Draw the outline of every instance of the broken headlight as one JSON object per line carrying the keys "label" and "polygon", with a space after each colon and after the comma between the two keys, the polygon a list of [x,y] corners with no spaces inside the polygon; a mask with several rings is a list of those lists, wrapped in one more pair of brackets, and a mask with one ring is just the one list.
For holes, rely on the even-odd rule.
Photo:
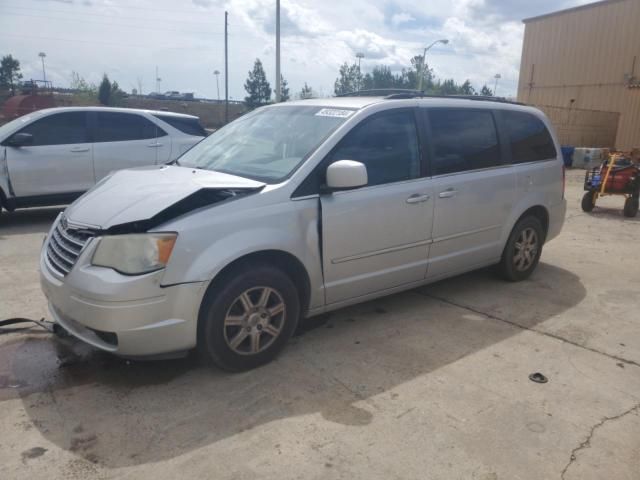
{"label": "broken headlight", "polygon": [[147,273],[161,269],[167,265],[177,238],[177,233],[149,233],[147,234],[132,234],[105,236],[101,238],[92,259],[92,265],[111,268],[123,274],[134,275]]}

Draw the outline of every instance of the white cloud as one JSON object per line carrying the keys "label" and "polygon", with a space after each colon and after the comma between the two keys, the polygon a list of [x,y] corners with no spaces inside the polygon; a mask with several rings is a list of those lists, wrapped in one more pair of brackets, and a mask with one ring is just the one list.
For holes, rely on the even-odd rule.
{"label": "white cloud", "polygon": [[[231,95],[236,99],[244,97],[243,83],[254,59],[260,57],[273,84],[274,76],[274,56],[275,2],[271,0],[195,0],[179,3],[172,0],[11,0],[3,0],[0,22],[0,40],[6,53],[11,53],[22,62],[25,77],[41,78],[37,52],[45,50],[49,75],[57,84],[67,84],[72,69],[94,82],[105,72],[128,89],[142,76],[144,92],[155,89],[155,66],[159,67],[163,90],[195,89],[197,94],[212,97],[216,91],[213,70],[223,70],[223,51],[224,10],[229,11],[229,71]],[[378,64],[387,64],[399,69],[433,40],[447,37],[449,45],[438,45],[429,51],[427,60],[441,79],[451,77],[460,83],[468,78],[479,88],[497,73],[502,75],[500,93],[513,94],[516,88],[523,33],[521,18],[579,4],[586,0],[437,0],[417,3],[413,0],[282,0],[282,70],[294,93],[306,82],[316,90],[330,95],[340,63],[355,61],[356,51],[366,54],[361,67],[366,71]],[[22,27],[27,21],[29,33]]]}

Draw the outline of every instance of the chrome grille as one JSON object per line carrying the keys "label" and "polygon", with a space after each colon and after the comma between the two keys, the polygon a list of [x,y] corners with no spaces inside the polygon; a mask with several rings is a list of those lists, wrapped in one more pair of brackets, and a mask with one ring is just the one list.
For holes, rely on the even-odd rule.
{"label": "chrome grille", "polygon": [[78,228],[72,227],[67,224],[66,220],[63,216],[49,237],[46,249],[47,258],[51,267],[58,273],[64,276],[70,272],[82,250],[87,242],[93,235],[92,233]]}

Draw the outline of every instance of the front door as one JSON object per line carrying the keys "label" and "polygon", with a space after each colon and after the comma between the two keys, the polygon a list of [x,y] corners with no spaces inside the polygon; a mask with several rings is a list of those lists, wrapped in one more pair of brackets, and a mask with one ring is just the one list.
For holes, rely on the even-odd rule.
{"label": "front door", "polygon": [[435,207],[433,227],[433,243],[431,248],[428,275],[430,279],[447,276],[498,260],[502,251],[501,235],[511,212],[515,194],[515,176],[513,167],[503,162],[495,121],[490,109],[437,108],[428,110],[429,142],[431,150]]}
{"label": "front door", "polygon": [[67,112],[55,113],[39,119],[21,129],[18,133],[27,133],[33,135],[33,145],[18,147],[6,146],[7,163],[13,192],[17,198],[78,193],[88,190],[94,183],[94,175],[92,161],[92,147],[88,137],[86,112]]}
{"label": "front door", "polygon": [[428,258],[433,206],[431,181],[421,176],[421,158],[413,109],[398,109],[377,114],[365,120],[346,135],[326,160],[325,166],[337,160],[355,160],[364,163],[367,168],[369,182],[367,187],[321,195],[322,219],[323,262],[327,305],[422,280],[425,275]]}
{"label": "front door", "polygon": [[171,139],[161,128],[143,116],[136,113],[114,112],[107,112],[101,111],[94,114],[94,157],[96,180],[99,180],[110,172],[116,170],[165,163],[169,159],[171,147]]}

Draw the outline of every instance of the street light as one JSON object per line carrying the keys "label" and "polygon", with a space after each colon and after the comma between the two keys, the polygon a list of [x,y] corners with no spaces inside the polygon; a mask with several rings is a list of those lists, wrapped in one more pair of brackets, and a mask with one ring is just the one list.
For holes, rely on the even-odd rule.
{"label": "street light", "polygon": [[501,79],[501,75],[499,73],[494,76],[495,82],[494,86],[493,95],[494,97],[498,95],[496,93],[497,91],[498,80]]}
{"label": "street light", "polygon": [[46,76],[44,59],[46,56],[45,52],[39,52],[38,56],[40,57],[42,62],[43,78],[44,82],[46,82]]}
{"label": "street light", "polygon": [[422,70],[419,80],[419,86],[418,90],[423,91],[423,80],[426,73],[426,54],[428,50],[432,48],[435,44],[441,43],[445,45],[449,43],[449,39],[440,39],[433,42],[428,46],[424,50],[422,60],[422,66],[421,70]]}
{"label": "street light", "polygon": [[361,52],[357,52],[356,55],[357,60],[358,58],[358,92],[361,88],[361,84],[360,86],[361,78],[361,59],[365,58],[365,54]]}
{"label": "street light", "polygon": [[213,72],[216,77],[217,93],[217,98],[219,102],[220,100],[219,81],[219,76],[221,72],[218,70],[216,70]]}

